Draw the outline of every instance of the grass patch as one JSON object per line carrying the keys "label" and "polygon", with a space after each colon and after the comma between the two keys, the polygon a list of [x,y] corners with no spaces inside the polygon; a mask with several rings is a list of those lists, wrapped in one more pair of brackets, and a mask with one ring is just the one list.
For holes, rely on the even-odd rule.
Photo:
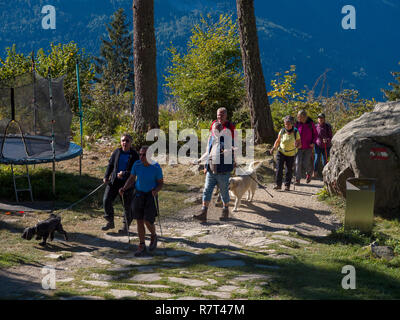
{"label": "grass patch", "polygon": [[36,261],[30,257],[17,253],[4,252],[0,252],[0,268],[6,268],[21,264],[24,264],[35,263]]}

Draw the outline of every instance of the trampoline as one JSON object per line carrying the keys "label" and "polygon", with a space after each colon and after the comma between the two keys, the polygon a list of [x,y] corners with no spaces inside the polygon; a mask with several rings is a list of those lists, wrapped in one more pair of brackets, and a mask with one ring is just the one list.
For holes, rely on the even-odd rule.
{"label": "trampoline", "polygon": [[[19,191],[30,191],[32,202],[33,199],[28,169],[28,165],[33,165],[47,163],[53,163],[53,194],[55,194],[55,163],[71,159],[82,155],[82,147],[70,141],[71,137],[71,131],[72,113],[64,97],[63,77],[55,79],[42,77],[34,72],[34,62],[31,72],[0,82],[0,164],[11,165],[17,203]],[[13,165],[25,165],[30,189],[22,189],[18,190],[14,175]],[[80,174],[81,172],[81,156],[80,158]]]}

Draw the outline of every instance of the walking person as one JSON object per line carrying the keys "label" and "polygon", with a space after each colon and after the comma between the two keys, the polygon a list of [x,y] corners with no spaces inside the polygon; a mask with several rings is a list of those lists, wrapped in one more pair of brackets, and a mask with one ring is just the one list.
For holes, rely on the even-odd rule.
{"label": "walking person", "polygon": [[284,128],[281,129],[275,142],[273,147],[271,148],[270,153],[273,154],[274,150],[278,150],[276,158],[277,163],[276,178],[276,184],[273,189],[278,190],[282,189],[283,175],[283,169],[286,164],[285,183],[284,181],[286,191],[290,191],[290,186],[293,175],[293,167],[295,158],[297,151],[301,146],[301,140],[300,135],[298,131],[294,126],[294,118],[291,116],[286,116],[284,119]]}
{"label": "walking person", "polygon": [[[136,151],[132,147],[132,137],[128,134],[122,134],[120,141],[121,147],[117,148],[111,155],[103,180],[106,186],[103,198],[103,205],[105,214],[104,217],[108,223],[101,228],[104,231],[115,228],[114,221],[114,212],[113,203],[118,194],[119,189],[124,185],[128,178],[132,167],[135,161],[139,160],[139,156]],[[125,217],[122,229],[117,232],[124,233],[128,232],[132,220],[131,207],[131,202],[133,198],[133,187],[123,194],[124,213]]]}
{"label": "walking person", "polygon": [[[235,126],[231,122],[227,120],[227,112],[226,108],[221,108],[217,110],[217,120],[214,121],[211,127],[211,134],[208,143],[208,152],[209,156],[205,166],[206,177],[202,200],[202,208],[200,214],[196,215],[193,215],[193,218],[202,222],[206,222],[208,209],[215,186],[219,187],[223,205],[222,213],[219,219],[222,221],[229,219],[229,203],[230,199],[229,194],[229,179],[234,167],[234,155],[233,148]],[[219,127],[222,126],[222,131],[215,128]],[[216,144],[215,139],[219,139]]]}
{"label": "walking person", "polygon": [[298,119],[295,126],[300,133],[301,141],[301,146],[298,151],[296,156],[295,163],[295,168],[296,180],[295,185],[299,185],[302,177],[306,176],[306,183],[310,183],[312,176],[313,169],[312,162],[312,154],[317,137],[317,132],[313,121],[307,114],[305,110],[298,111],[297,119]]}
{"label": "walking person", "polygon": [[331,141],[333,136],[332,132],[332,128],[330,124],[325,121],[325,114],[321,112],[318,116],[318,124],[316,125],[317,137],[315,147],[315,156],[314,165],[313,178],[316,178],[318,174],[318,166],[322,157],[322,168],[327,164],[330,152],[331,146],[332,146]]}
{"label": "walking person", "polygon": [[135,162],[132,167],[131,173],[125,184],[120,190],[121,196],[135,184],[135,192],[132,205],[133,213],[133,217],[137,222],[137,228],[139,240],[139,245],[137,251],[135,252],[135,256],[140,256],[146,253],[145,236],[145,228],[146,226],[151,235],[149,247],[149,251],[152,251],[156,249],[158,241],[154,222],[157,215],[157,209],[156,204],[158,193],[162,188],[163,184],[163,176],[162,169],[158,163],[150,159],[147,154],[148,146],[142,146],[139,152],[140,160]]}

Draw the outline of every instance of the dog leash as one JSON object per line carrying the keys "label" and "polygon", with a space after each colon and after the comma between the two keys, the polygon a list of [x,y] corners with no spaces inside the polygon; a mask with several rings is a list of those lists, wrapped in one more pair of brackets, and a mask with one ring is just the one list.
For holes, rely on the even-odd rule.
{"label": "dog leash", "polygon": [[[266,186],[263,185],[258,181],[250,175],[248,175],[251,179],[255,181],[258,185],[260,187],[270,196],[273,198],[273,195],[267,191],[267,190]],[[238,167],[244,170],[243,166],[242,168],[241,166],[242,165],[238,165]]]}
{"label": "dog leash", "polygon": [[77,201],[68,207],[63,209],[60,209],[53,212],[64,211],[65,211],[70,209],[79,203],[83,201],[93,194],[95,193],[105,185],[104,181],[103,183],[96,188],[87,195],[81,199]]}

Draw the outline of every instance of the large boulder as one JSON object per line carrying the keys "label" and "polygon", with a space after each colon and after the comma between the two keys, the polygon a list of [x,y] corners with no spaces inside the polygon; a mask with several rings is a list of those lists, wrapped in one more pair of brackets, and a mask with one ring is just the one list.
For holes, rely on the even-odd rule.
{"label": "large boulder", "polygon": [[377,178],[375,196],[375,212],[393,215],[400,212],[400,101],[395,102],[377,104],[372,112],[367,113],[349,123],[333,136],[330,162],[326,165],[323,171],[324,182],[331,194],[346,195],[346,181],[348,177],[365,178]]}

